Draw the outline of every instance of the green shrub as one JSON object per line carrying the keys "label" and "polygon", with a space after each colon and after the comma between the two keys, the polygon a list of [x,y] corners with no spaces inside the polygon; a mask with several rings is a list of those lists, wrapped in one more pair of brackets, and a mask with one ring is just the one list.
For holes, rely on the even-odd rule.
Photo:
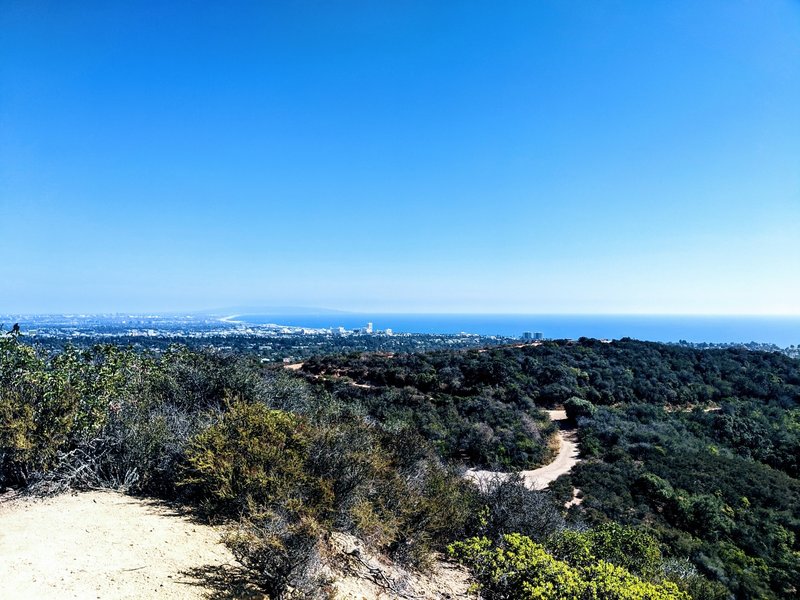
{"label": "green shrub", "polygon": [[13,338],[0,339],[0,432],[0,485],[27,485],[34,474],[51,469],[57,461],[60,453],[67,449],[73,429],[78,406],[77,397],[72,387],[68,385],[69,373],[49,370],[46,362],[30,347],[22,344]]}
{"label": "green shrub", "polygon": [[574,567],[549,555],[544,547],[519,534],[508,534],[496,545],[486,538],[472,538],[464,542],[457,542],[450,546],[450,554],[466,563],[472,570],[486,597],[510,600],[689,600],[689,596],[672,583],[653,584],[640,579],[625,569],[602,560],[584,566]]}
{"label": "green shrub", "polygon": [[552,537],[547,544],[553,555],[575,567],[586,567],[601,560],[623,568],[642,577],[651,578],[659,572],[662,560],[661,551],[656,539],[639,529],[608,522],[586,531],[575,531],[565,530]]}
{"label": "green shrub", "polygon": [[675,495],[675,491],[670,483],[657,475],[648,472],[643,474],[638,477],[634,484],[634,490],[641,494],[652,506],[660,510],[664,509],[669,503],[673,502]]}
{"label": "green shrub", "polygon": [[319,520],[326,518],[333,503],[331,484],[311,473],[309,458],[313,431],[304,418],[281,410],[269,409],[265,404],[231,401],[218,421],[199,433],[190,443],[186,456],[185,476],[181,484],[188,488],[208,514],[216,516],[223,514],[240,518],[226,541],[239,561],[258,574],[260,583],[272,597],[281,597],[290,585],[300,597],[313,597],[320,587],[311,575],[319,538],[324,529]]}
{"label": "green shrub", "polygon": [[310,475],[307,469],[309,445],[309,428],[302,418],[283,411],[270,409],[259,403],[248,403],[238,400],[231,403],[218,422],[198,434],[191,442],[187,452],[185,477],[181,483],[190,489],[209,511],[235,515],[253,511],[251,507],[267,507],[279,504],[292,512],[302,512],[321,500],[323,486]]}
{"label": "green shrub", "polygon": [[581,417],[589,417],[593,416],[596,410],[595,405],[591,402],[578,397],[572,396],[564,404],[564,406],[568,419],[575,421]]}
{"label": "green shrub", "polygon": [[542,546],[519,534],[510,534],[503,537],[500,543],[496,545],[486,538],[472,538],[464,542],[457,542],[451,545],[450,554],[469,565],[480,584],[485,596],[489,598],[506,598],[510,600],[536,600],[579,599],[585,584],[575,570],[565,563],[557,560],[547,553]]}
{"label": "green shrub", "polygon": [[37,429],[34,404],[26,401],[26,395],[18,390],[0,389],[0,489],[8,485],[26,484],[30,473],[41,461],[36,458],[40,451],[37,447],[36,433]]}

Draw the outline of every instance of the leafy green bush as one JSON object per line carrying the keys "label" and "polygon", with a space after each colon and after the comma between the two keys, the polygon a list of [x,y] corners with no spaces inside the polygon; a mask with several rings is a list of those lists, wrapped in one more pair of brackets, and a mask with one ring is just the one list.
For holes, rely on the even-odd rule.
{"label": "leafy green bush", "polygon": [[644,581],[623,568],[602,560],[575,567],[555,558],[546,551],[544,547],[519,534],[508,534],[496,545],[486,538],[472,538],[464,542],[456,542],[450,546],[450,554],[470,566],[486,597],[518,600],[689,600],[689,596],[671,582],[656,584]]}
{"label": "leafy green bush", "polygon": [[252,510],[252,506],[261,507],[280,505],[293,512],[315,508],[314,503],[319,503],[324,495],[323,485],[308,472],[309,428],[302,418],[284,411],[271,409],[260,403],[249,403],[236,400],[231,403],[218,422],[199,433],[191,442],[186,455],[186,475],[182,482],[201,502],[209,512],[238,515]]}
{"label": "leafy green bush", "polygon": [[659,572],[662,561],[662,556],[657,540],[640,529],[620,525],[611,521],[585,531],[564,530],[551,537],[546,545],[555,557],[575,567],[587,567],[601,560],[623,568],[635,574],[651,579]]}
{"label": "leafy green bush", "polygon": [[325,520],[333,503],[333,494],[330,484],[312,473],[309,461],[313,430],[303,417],[257,403],[232,400],[216,422],[195,436],[186,452],[185,478],[180,482],[200,504],[203,511],[212,516],[227,515],[240,518],[227,541],[238,560],[259,575],[259,581],[272,597],[281,597],[288,585],[299,591],[315,589],[316,584],[308,578],[319,538],[324,529],[319,520]]}
{"label": "leafy green bush", "polygon": [[574,422],[581,417],[592,417],[596,410],[595,405],[589,401],[578,397],[572,396],[563,404],[568,418]]}
{"label": "leafy green bush", "polygon": [[2,338],[0,344],[0,485],[27,485],[34,474],[51,468],[57,461],[60,453],[68,448],[78,409],[77,395],[69,384],[69,373],[48,368],[47,362],[32,348],[18,342],[17,338]]}

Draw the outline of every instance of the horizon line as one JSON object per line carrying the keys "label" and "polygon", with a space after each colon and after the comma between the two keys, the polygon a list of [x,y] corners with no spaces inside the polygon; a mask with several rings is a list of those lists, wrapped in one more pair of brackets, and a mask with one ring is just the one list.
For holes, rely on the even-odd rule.
{"label": "horizon line", "polygon": [[426,311],[414,310],[405,311],[393,310],[347,310],[337,309],[296,307],[304,311],[295,313],[290,310],[284,310],[277,312],[265,307],[264,309],[252,311],[196,310],[149,310],[77,311],[73,310],[61,311],[18,311],[0,312],[1,316],[182,316],[192,315],[217,316],[230,319],[235,317],[264,315],[287,316],[323,315],[330,312],[331,316],[340,315],[366,315],[370,314],[385,315],[464,316],[541,316],[598,317],[612,316],[643,317],[725,317],[800,318],[800,313],[719,312],[643,312],[639,311],[623,312],[605,312],[505,311],[471,311],[457,310],[453,311],[431,310]]}

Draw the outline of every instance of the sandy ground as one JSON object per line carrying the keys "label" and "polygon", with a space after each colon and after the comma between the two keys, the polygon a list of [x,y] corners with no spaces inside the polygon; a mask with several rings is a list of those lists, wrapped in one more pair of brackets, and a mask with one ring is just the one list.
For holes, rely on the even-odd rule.
{"label": "sandy ground", "polygon": [[246,579],[246,575],[222,542],[220,530],[199,523],[162,503],[135,498],[112,492],[89,492],[44,499],[1,497],[0,505],[0,599],[92,598],[115,599],[168,598],[173,599],[259,597]]}
{"label": "sandy ground", "polygon": [[[526,486],[530,489],[543,489],[560,476],[569,473],[579,460],[579,452],[575,430],[570,427],[564,410],[549,410],[550,419],[558,424],[560,428],[558,433],[560,445],[558,454],[552,462],[539,468],[520,472],[523,477]],[[464,475],[468,478],[474,480],[478,485],[482,485],[494,478],[504,479],[508,477],[507,473],[484,470],[470,469]]]}

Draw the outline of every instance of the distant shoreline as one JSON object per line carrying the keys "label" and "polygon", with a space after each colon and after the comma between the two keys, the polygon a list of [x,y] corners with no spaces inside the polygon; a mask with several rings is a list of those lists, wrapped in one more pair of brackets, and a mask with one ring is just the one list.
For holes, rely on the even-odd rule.
{"label": "distant shoreline", "polygon": [[348,330],[359,328],[371,322],[376,331],[390,329],[395,333],[454,335],[465,333],[483,336],[495,336],[519,338],[526,332],[541,333],[544,339],[578,339],[582,337],[597,339],[619,339],[627,337],[647,341],[667,343],[716,343],[747,344],[751,342],[776,345],[782,348],[800,344],[800,316],[694,316],[616,315],[532,315],[353,313],[345,315],[277,315],[239,314],[224,318],[226,322],[257,326],[271,324],[313,329],[329,329],[343,327]]}

